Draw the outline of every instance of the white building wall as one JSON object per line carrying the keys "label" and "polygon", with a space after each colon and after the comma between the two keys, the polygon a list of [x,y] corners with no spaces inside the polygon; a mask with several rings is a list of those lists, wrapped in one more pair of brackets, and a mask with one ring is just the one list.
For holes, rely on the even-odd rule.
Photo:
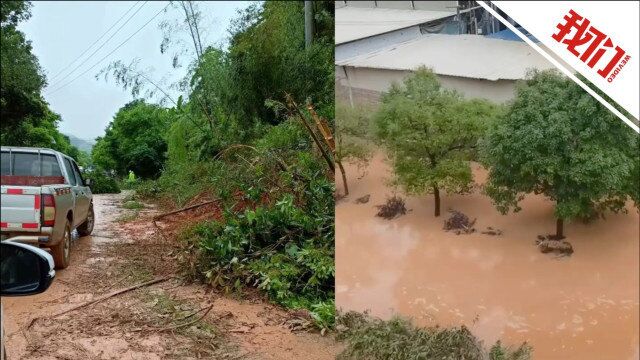
{"label": "white building wall", "polygon": [[[354,103],[361,102],[375,102],[381,93],[385,92],[393,82],[400,84],[411,71],[345,67],[336,67],[336,96],[338,100],[349,101],[349,86],[351,90],[351,97]],[[510,80],[502,80],[494,81],[441,75],[437,75],[443,87],[457,91],[467,98],[483,98],[498,103],[503,103],[514,98],[516,81]],[[346,78],[344,71],[346,70]]]}

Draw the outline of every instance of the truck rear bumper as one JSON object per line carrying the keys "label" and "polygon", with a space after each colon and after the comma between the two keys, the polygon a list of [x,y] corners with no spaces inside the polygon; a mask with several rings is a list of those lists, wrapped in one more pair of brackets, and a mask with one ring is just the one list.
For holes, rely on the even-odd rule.
{"label": "truck rear bumper", "polygon": [[39,244],[47,246],[56,244],[52,241],[52,237],[53,227],[42,227],[39,232],[25,232],[7,231],[3,231],[0,235],[0,240],[4,241],[10,239],[13,241],[28,243],[33,244]]}
{"label": "truck rear bumper", "polygon": [[21,236],[16,236],[5,239],[3,237],[2,241],[6,241],[24,243],[33,245],[46,244],[48,241],[48,236],[23,235]]}

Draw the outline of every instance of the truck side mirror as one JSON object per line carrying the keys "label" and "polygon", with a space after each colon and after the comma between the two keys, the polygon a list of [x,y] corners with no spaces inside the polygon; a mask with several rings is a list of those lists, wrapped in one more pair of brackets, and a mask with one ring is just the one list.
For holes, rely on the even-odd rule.
{"label": "truck side mirror", "polygon": [[91,179],[90,178],[86,178],[88,179],[85,179],[85,185],[89,187],[91,187],[92,183]]}
{"label": "truck side mirror", "polygon": [[50,285],[55,277],[54,262],[52,256],[43,250],[30,245],[13,242],[9,240],[0,242],[0,296],[21,296],[32,295],[44,292]]}

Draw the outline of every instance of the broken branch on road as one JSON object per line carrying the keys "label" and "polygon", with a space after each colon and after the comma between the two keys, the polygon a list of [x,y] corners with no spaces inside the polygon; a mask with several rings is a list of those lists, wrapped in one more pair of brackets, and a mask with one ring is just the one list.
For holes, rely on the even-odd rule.
{"label": "broken branch on road", "polygon": [[[167,331],[171,331],[176,329],[194,324],[200,321],[205,318],[208,313],[210,312],[214,305],[215,304],[211,304],[206,310],[203,315],[191,321],[181,324],[171,326],[162,328],[154,329],[159,332]],[[203,308],[183,318],[184,319],[191,317],[205,309],[206,308]]]}
{"label": "broken branch on road", "polygon": [[118,295],[129,292],[136,289],[152,285],[169,280],[175,276],[167,276],[142,283],[126,288],[115,291],[92,300],[83,303],[75,306],[71,308],[57,313],[49,316],[39,317],[32,319],[27,327],[28,330],[34,325],[37,320],[45,318],[54,318],[93,304],[98,303]]}

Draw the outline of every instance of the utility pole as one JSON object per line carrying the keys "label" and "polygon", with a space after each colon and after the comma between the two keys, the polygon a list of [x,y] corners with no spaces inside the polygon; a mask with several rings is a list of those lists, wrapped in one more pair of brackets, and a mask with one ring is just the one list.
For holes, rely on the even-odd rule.
{"label": "utility pole", "polygon": [[313,1],[305,0],[304,3],[305,25],[305,48],[310,48],[313,38],[314,28]]}

